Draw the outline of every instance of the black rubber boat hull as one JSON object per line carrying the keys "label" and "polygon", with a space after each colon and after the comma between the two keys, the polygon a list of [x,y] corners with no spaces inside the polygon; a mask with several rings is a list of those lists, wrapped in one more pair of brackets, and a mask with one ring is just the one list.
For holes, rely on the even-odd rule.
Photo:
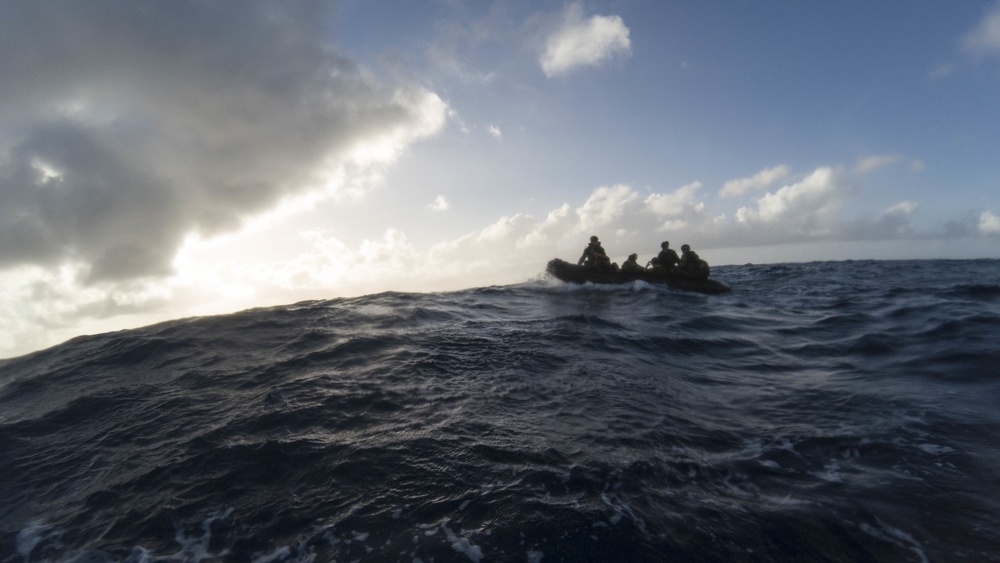
{"label": "black rubber boat hull", "polygon": [[654,284],[665,285],[674,289],[710,294],[717,294],[729,292],[731,288],[713,279],[697,280],[687,278],[679,274],[649,270],[641,272],[615,272],[576,265],[557,258],[550,261],[547,266],[546,271],[557,279],[569,283],[619,284],[633,282],[639,280]]}

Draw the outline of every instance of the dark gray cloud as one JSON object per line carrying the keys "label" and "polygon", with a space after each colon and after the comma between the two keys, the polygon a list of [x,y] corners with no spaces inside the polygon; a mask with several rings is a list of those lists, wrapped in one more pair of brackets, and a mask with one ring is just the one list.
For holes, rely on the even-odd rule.
{"label": "dark gray cloud", "polygon": [[189,232],[210,235],[235,229],[246,216],[267,210],[282,198],[315,186],[324,166],[338,163],[356,143],[390,131],[419,131],[427,117],[420,102],[438,98],[415,86],[387,89],[330,48],[325,27],[329,19],[329,2],[146,0],[123,2],[115,0],[30,1],[0,3],[0,193],[0,268],[26,263],[50,266],[70,259],[91,265],[91,280],[125,279],[167,273],[175,251]]}

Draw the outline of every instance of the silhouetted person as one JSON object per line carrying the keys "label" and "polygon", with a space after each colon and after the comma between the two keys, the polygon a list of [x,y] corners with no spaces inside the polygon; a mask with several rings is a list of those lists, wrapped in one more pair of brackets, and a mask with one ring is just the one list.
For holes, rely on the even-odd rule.
{"label": "silhouetted person", "polygon": [[641,265],[637,263],[637,255],[638,254],[634,253],[629,255],[628,259],[622,264],[621,269],[622,272],[626,272],[641,273],[646,270]]}
{"label": "silhouetted person", "polygon": [[653,258],[651,262],[654,268],[663,268],[667,270],[674,270],[677,266],[680,260],[677,254],[674,250],[669,248],[669,241],[665,241],[661,243],[661,250],[657,257]]}
{"label": "silhouetted person", "polygon": [[588,266],[587,267],[604,268],[611,270],[617,270],[617,265],[613,265],[610,259],[601,244],[597,236],[592,236],[588,245],[584,250],[578,262],[578,265]]}
{"label": "silhouetted person", "polygon": [[681,246],[682,252],[677,269],[679,273],[690,279],[703,280],[708,278],[710,270],[708,263],[700,258],[697,253],[690,249],[689,245],[685,244]]}

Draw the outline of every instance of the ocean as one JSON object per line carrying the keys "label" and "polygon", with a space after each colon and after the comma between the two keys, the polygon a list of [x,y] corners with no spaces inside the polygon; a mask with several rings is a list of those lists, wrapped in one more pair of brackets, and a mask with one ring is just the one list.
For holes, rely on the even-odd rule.
{"label": "ocean", "polygon": [[465,562],[696,561],[1000,561],[1000,260],[828,262],[715,267],[712,276],[732,287],[732,293],[702,296],[638,282],[621,286],[565,285],[544,276],[518,284],[442,293],[387,293],[255,309],[233,314],[172,321],[132,330],[82,337],[27,356],[0,361],[0,562],[333,561]]}

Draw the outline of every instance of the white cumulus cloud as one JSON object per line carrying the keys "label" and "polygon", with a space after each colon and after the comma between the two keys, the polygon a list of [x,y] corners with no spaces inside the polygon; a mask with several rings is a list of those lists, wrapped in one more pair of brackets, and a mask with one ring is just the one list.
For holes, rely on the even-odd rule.
{"label": "white cumulus cloud", "polygon": [[620,16],[605,16],[595,15],[585,19],[580,4],[572,4],[567,7],[560,27],[549,35],[539,62],[545,74],[550,77],[566,73],[581,66],[597,66],[617,56],[627,56],[631,54],[631,45],[628,28]]}
{"label": "white cumulus cloud", "polygon": [[578,208],[576,212],[580,220],[580,225],[583,230],[600,228],[610,225],[625,214],[629,207],[638,201],[639,197],[630,187],[622,184],[612,186],[600,187],[595,190],[582,207]]}
{"label": "white cumulus cloud", "polygon": [[654,228],[658,232],[674,232],[699,229],[706,222],[705,209],[705,204],[696,199],[696,193],[702,186],[702,182],[696,181],[668,193],[655,193],[647,196],[643,202],[644,209],[662,222]]}
{"label": "white cumulus cloud", "polygon": [[741,207],[736,213],[737,222],[748,224],[780,224],[793,230],[814,234],[827,230],[837,208],[839,191],[841,187],[839,175],[831,168],[825,167],[816,170],[800,182],[783,187],[775,192],[766,194],[758,199],[756,209],[749,207]]}

